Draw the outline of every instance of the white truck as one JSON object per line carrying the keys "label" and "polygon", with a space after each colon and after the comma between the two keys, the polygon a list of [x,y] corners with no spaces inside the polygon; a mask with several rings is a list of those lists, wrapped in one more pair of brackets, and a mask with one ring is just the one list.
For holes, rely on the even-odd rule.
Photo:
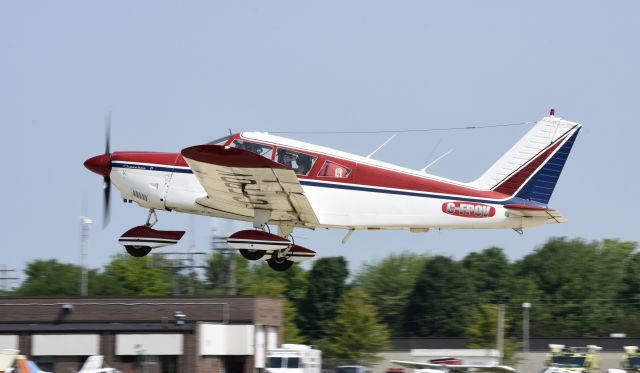
{"label": "white truck", "polygon": [[296,344],[283,344],[281,348],[271,350],[267,351],[267,367],[266,371],[270,373],[321,373],[321,351],[316,349],[312,346]]}

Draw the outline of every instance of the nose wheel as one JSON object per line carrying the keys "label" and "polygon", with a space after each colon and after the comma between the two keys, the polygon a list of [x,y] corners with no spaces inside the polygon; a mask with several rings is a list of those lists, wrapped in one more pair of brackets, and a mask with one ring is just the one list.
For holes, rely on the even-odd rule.
{"label": "nose wheel", "polygon": [[135,227],[130,229],[121,236],[118,241],[126,250],[131,256],[138,257],[143,257],[149,254],[152,249],[177,244],[186,231],[165,231],[157,230],[152,228],[158,220],[154,209],[150,209],[148,217],[145,225]]}
{"label": "nose wheel", "polygon": [[143,257],[149,254],[151,250],[151,247],[147,246],[130,245],[126,245],[125,248],[128,253],[132,256],[137,257]]}

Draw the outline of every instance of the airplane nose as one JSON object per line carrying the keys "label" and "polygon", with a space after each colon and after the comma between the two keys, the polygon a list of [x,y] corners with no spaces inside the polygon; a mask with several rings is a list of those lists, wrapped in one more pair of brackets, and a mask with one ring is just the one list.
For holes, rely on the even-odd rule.
{"label": "airplane nose", "polygon": [[110,154],[103,154],[101,155],[95,156],[88,159],[84,162],[84,166],[91,171],[97,174],[104,176],[109,176],[110,170]]}

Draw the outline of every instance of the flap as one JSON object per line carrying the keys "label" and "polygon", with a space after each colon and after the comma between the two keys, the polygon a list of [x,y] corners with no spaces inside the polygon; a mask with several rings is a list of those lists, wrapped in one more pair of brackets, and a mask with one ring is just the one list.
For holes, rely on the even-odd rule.
{"label": "flap", "polygon": [[247,150],[216,145],[199,145],[181,150],[182,155],[207,193],[207,197],[199,199],[198,203],[207,207],[232,214],[253,218],[256,210],[269,210],[271,215],[270,221],[291,221],[298,225],[315,226],[319,223],[294,171],[283,165]]}

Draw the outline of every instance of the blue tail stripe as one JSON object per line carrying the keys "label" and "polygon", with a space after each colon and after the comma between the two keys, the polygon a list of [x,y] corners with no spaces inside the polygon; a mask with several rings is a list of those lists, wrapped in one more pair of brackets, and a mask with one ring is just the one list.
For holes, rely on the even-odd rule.
{"label": "blue tail stripe", "polygon": [[516,195],[516,197],[534,201],[546,204],[548,203],[553,192],[559,177],[580,129],[578,129],[554,155],[547,162],[522,188]]}

